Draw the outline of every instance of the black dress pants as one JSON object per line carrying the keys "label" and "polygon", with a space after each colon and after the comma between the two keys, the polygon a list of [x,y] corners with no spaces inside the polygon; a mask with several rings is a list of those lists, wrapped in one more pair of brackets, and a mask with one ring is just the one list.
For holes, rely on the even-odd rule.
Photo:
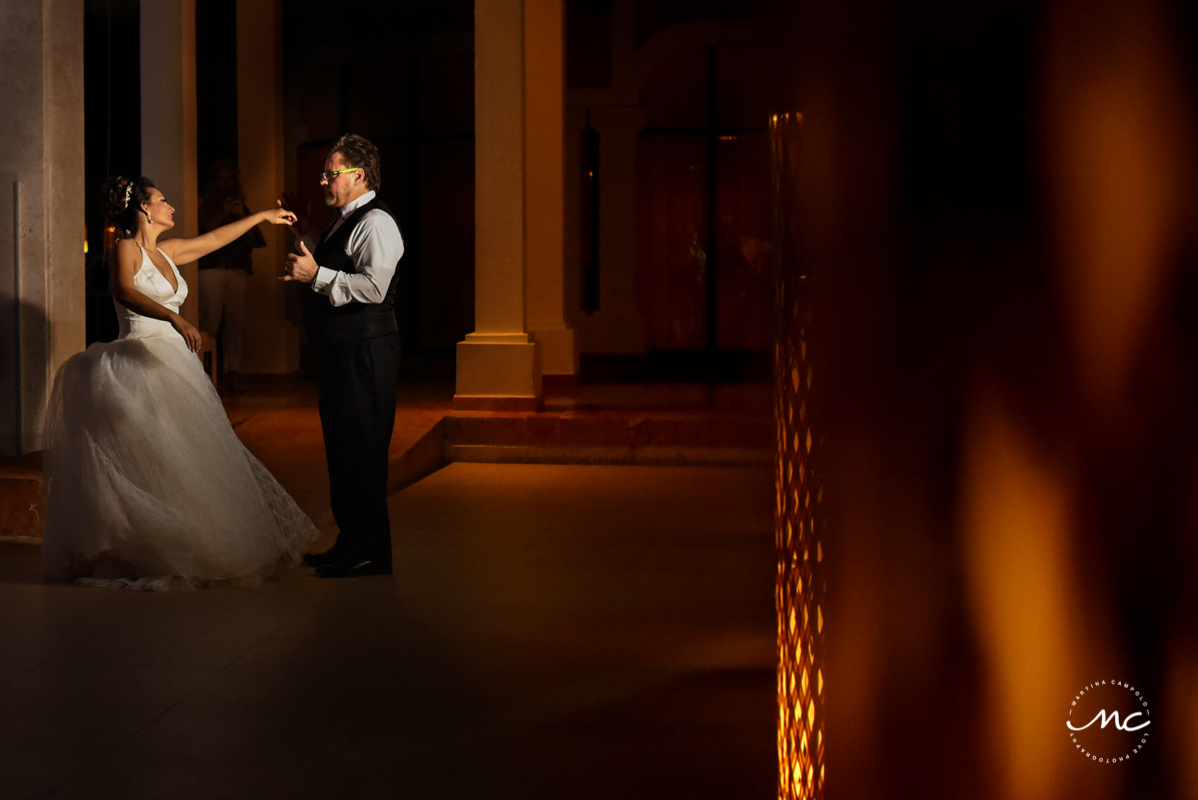
{"label": "black dress pants", "polygon": [[391,562],[390,524],[387,506],[388,452],[394,424],[400,351],[398,333],[341,343],[328,343],[319,348],[319,409],[329,473],[332,511],[340,532],[335,547],[349,554]]}

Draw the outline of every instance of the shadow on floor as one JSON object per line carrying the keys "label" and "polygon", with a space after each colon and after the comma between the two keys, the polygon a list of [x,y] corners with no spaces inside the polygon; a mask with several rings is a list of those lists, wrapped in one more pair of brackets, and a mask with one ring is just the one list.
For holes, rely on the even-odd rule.
{"label": "shadow on floor", "polygon": [[43,576],[40,548],[36,543],[10,541],[0,541],[0,582],[16,584],[40,584],[46,581]]}

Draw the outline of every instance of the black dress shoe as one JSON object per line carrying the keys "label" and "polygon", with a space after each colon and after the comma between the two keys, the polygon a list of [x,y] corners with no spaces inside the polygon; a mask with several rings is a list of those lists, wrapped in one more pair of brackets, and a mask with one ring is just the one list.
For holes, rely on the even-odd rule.
{"label": "black dress shoe", "polygon": [[308,553],[303,556],[302,563],[307,566],[314,567],[322,567],[337,563],[345,557],[345,551],[335,546],[324,552],[320,553]]}
{"label": "black dress shoe", "polygon": [[373,558],[366,556],[349,556],[333,563],[317,567],[315,574],[320,577],[327,578],[349,578],[373,575],[391,575],[392,567],[389,559]]}

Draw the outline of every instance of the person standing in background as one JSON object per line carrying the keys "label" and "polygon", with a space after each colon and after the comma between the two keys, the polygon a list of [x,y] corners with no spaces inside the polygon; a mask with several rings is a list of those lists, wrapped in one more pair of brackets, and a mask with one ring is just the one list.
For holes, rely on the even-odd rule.
{"label": "person standing in background", "polygon": [[[243,365],[247,278],[252,272],[252,251],[266,245],[263,234],[255,227],[226,246],[200,259],[199,263],[200,315],[200,330],[216,337],[222,324],[223,369],[228,375],[227,387],[234,393],[244,392]],[[200,233],[204,233],[248,216],[250,212],[246,206],[237,168],[230,160],[223,159],[213,163],[208,169],[205,189],[198,212]]]}

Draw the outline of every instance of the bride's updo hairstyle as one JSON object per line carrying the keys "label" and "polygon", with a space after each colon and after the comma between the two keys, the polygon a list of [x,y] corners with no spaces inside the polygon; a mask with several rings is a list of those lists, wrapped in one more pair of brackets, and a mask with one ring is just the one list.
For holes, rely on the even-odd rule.
{"label": "bride's updo hairstyle", "polygon": [[123,238],[132,238],[138,226],[138,217],[143,214],[141,206],[150,202],[149,189],[154,187],[153,181],[144,176],[131,180],[122,176],[117,176],[106,182],[103,187],[104,209],[106,222],[119,230]]}

